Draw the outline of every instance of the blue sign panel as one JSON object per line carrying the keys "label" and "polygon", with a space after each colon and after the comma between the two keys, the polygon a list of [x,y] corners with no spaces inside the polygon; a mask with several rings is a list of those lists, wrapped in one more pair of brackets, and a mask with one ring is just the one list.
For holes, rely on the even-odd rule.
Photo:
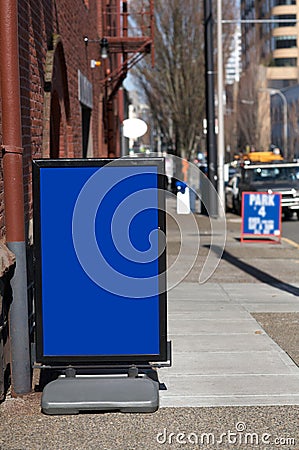
{"label": "blue sign panel", "polygon": [[255,192],[243,192],[242,197],[242,235],[267,236],[280,237],[281,233],[281,194],[277,193]]}
{"label": "blue sign panel", "polygon": [[117,160],[34,160],[34,210],[37,271],[37,352],[39,361],[54,363],[120,361],[153,361],[166,359],[166,335],[165,250],[164,246],[165,220],[164,194],[162,183],[164,162],[162,158],[149,158],[142,160],[121,159]]}

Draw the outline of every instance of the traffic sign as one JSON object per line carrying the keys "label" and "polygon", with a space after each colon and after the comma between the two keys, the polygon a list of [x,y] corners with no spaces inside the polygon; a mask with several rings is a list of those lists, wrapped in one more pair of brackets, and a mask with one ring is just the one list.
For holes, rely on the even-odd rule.
{"label": "traffic sign", "polygon": [[[241,241],[243,242],[244,238],[259,238],[258,240],[264,240],[273,242],[273,239],[280,242],[281,234],[281,193],[255,192],[242,192],[242,220]],[[253,239],[247,240],[253,243]],[[265,238],[270,238],[271,236],[272,240]]]}

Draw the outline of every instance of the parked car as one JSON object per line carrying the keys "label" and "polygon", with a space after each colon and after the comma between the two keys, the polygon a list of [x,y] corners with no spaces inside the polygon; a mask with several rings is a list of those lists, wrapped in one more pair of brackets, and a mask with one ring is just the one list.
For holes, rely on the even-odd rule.
{"label": "parked car", "polygon": [[260,164],[252,164],[246,165],[242,168],[238,191],[238,210],[241,212],[242,192],[258,192],[281,193],[281,202],[282,212],[285,218],[291,217],[295,211],[299,217],[299,163],[290,163],[280,162],[282,163]]}
{"label": "parked car", "polygon": [[239,192],[240,174],[237,173],[231,177],[225,188],[225,192],[226,208],[227,211],[231,211],[238,212],[239,210]]}

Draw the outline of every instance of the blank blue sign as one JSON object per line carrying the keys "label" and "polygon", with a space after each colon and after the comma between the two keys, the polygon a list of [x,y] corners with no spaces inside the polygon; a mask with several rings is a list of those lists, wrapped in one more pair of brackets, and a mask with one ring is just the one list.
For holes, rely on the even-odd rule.
{"label": "blank blue sign", "polygon": [[34,187],[35,241],[37,249],[37,351],[40,361],[44,362],[148,360],[165,360],[166,342],[165,266],[165,252],[161,246],[161,231],[165,233],[163,209],[163,192],[160,188],[160,174],[163,169],[161,158],[150,160],[140,160],[139,166],[128,160],[108,164],[109,160],[80,161],[76,160],[44,160],[34,161]]}

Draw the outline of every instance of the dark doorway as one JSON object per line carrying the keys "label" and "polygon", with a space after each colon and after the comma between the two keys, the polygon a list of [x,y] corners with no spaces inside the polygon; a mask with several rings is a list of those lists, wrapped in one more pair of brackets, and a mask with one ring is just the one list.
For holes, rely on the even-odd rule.
{"label": "dark doorway", "polygon": [[91,109],[83,105],[81,105],[82,109],[82,152],[83,158],[87,157],[88,148],[89,144],[90,127],[91,117]]}

